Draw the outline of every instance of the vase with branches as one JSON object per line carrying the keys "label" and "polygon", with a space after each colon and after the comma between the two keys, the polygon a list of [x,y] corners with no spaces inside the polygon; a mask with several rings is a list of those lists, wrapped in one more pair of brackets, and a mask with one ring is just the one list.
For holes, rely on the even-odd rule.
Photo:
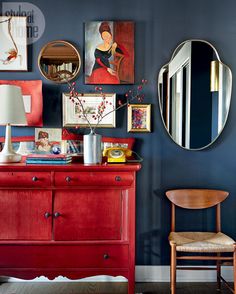
{"label": "vase with branches", "polygon": [[[78,118],[81,118],[86,121],[89,127],[90,131],[89,135],[84,135],[84,162],[89,164],[94,163],[101,163],[102,158],[101,153],[101,136],[98,134],[96,134],[96,130],[102,120],[113,112],[125,107],[129,107],[129,104],[135,100],[140,103],[144,100],[143,88],[147,81],[148,80],[142,79],[141,83],[134,88],[126,92],[123,98],[118,100],[117,104],[112,109],[107,111],[109,102],[101,86],[96,86],[95,91],[100,94],[101,100],[97,107],[95,112],[91,115],[87,109],[85,105],[85,101],[82,94],[76,89],[76,82],[71,83],[67,81],[70,90],[69,97],[72,103],[74,103],[77,109]],[[92,119],[93,122],[91,122],[91,117]]]}

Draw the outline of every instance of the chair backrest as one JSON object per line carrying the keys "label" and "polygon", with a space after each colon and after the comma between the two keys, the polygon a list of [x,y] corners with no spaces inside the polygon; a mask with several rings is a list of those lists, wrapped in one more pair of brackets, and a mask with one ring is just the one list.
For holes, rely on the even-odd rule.
{"label": "chair backrest", "polygon": [[211,207],[216,205],[216,229],[218,233],[221,229],[220,214],[220,203],[226,199],[229,194],[227,191],[216,190],[202,189],[180,189],[176,190],[170,190],[166,192],[167,198],[172,202],[171,225],[171,231],[175,231],[175,206],[177,206],[188,209],[203,209]]}

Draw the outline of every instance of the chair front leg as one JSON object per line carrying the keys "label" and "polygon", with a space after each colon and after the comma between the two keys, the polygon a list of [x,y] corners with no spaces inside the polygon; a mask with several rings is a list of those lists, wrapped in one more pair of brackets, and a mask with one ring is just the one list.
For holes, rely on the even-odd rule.
{"label": "chair front leg", "polygon": [[[217,260],[217,290],[221,290],[221,260]],[[217,256],[220,257],[220,253],[217,253]]]}
{"label": "chair front leg", "polygon": [[171,245],[171,265],[170,272],[171,288],[171,294],[175,294],[176,292],[176,244],[174,243],[169,244]]}

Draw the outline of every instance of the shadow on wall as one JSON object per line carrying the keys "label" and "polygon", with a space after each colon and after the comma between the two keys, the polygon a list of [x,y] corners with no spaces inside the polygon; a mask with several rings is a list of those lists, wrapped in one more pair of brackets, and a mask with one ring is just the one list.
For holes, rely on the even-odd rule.
{"label": "shadow on wall", "polygon": [[43,121],[44,127],[62,127],[62,93],[61,88],[57,85],[52,85],[44,84],[43,87]]}
{"label": "shadow on wall", "polygon": [[169,258],[165,258],[170,255],[169,254],[168,236],[170,229],[170,208],[167,201],[163,201],[164,196],[164,192],[158,189],[153,191],[152,196],[152,201],[150,198],[146,210],[146,215],[148,216],[148,220],[146,216],[146,222],[150,223],[149,227],[156,227],[152,229],[138,235],[137,244],[137,251],[143,253],[138,255],[142,257],[142,259],[138,260],[138,264],[142,264],[143,265],[147,264],[152,265],[169,264]]}

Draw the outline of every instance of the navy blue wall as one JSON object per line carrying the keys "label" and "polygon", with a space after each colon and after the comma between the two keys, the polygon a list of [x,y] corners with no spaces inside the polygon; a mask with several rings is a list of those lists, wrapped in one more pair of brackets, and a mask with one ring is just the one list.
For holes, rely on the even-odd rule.
{"label": "navy blue wall", "polygon": [[[135,40],[135,48],[136,56],[135,61],[136,83],[144,77],[150,81],[145,92],[145,102],[153,104],[152,121],[152,133],[135,134],[131,135],[126,133],[126,111],[122,110],[117,113],[118,127],[113,130],[104,130],[100,133],[109,136],[134,136],[137,140],[136,151],[140,153],[144,159],[142,170],[138,173],[137,182],[137,252],[136,263],[140,265],[159,264],[167,264],[169,260],[169,253],[167,243],[167,239],[170,223],[169,219],[170,213],[169,204],[164,195],[164,191],[171,188],[192,187],[199,187],[225,189],[230,191],[230,196],[223,206],[223,227],[226,233],[231,234],[236,240],[236,221],[235,217],[236,201],[236,129],[235,125],[236,109],[236,104],[233,91],[231,108],[227,124],[219,139],[210,147],[202,151],[192,152],[181,149],[168,136],[162,124],[158,105],[156,80],[160,67],[169,60],[172,52],[179,43],[190,38],[204,39],[212,43],[217,49],[223,61],[232,68],[234,85],[235,81],[236,61],[235,55],[236,47],[236,2],[232,0],[223,1],[189,0],[121,0],[117,1],[73,0],[30,0],[43,11],[46,21],[46,28],[44,34],[40,40],[29,48],[29,60],[31,71],[24,73],[0,73],[0,79],[43,79],[44,105],[44,121],[46,127],[61,127],[61,93],[67,90],[65,86],[55,85],[42,78],[37,67],[37,58],[41,47],[47,42],[58,39],[62,39],[70,41],[77,45],[83,55],[84,47],[84,34],[83,23],[87,21],[100,20],[134,20],[136,24]],[[180,220],[179,227],[183,229],[191,224],[194,229],[201,229],[208,220],[209,222],[205,229],[214,229],[213,212],[199,213],[200,223],[190,216],[179,211]],[[130,87],[124,86],[105,86],[104,90],[122,94]],[[84,79],[82,71],[77,81],[82,91],[86,92],[94,90],[92,86],[84,85]],[[34,130],[30,128],[13,129],[13,135],[33,134]],[[0,136],[4,129],[0,128]]]}

